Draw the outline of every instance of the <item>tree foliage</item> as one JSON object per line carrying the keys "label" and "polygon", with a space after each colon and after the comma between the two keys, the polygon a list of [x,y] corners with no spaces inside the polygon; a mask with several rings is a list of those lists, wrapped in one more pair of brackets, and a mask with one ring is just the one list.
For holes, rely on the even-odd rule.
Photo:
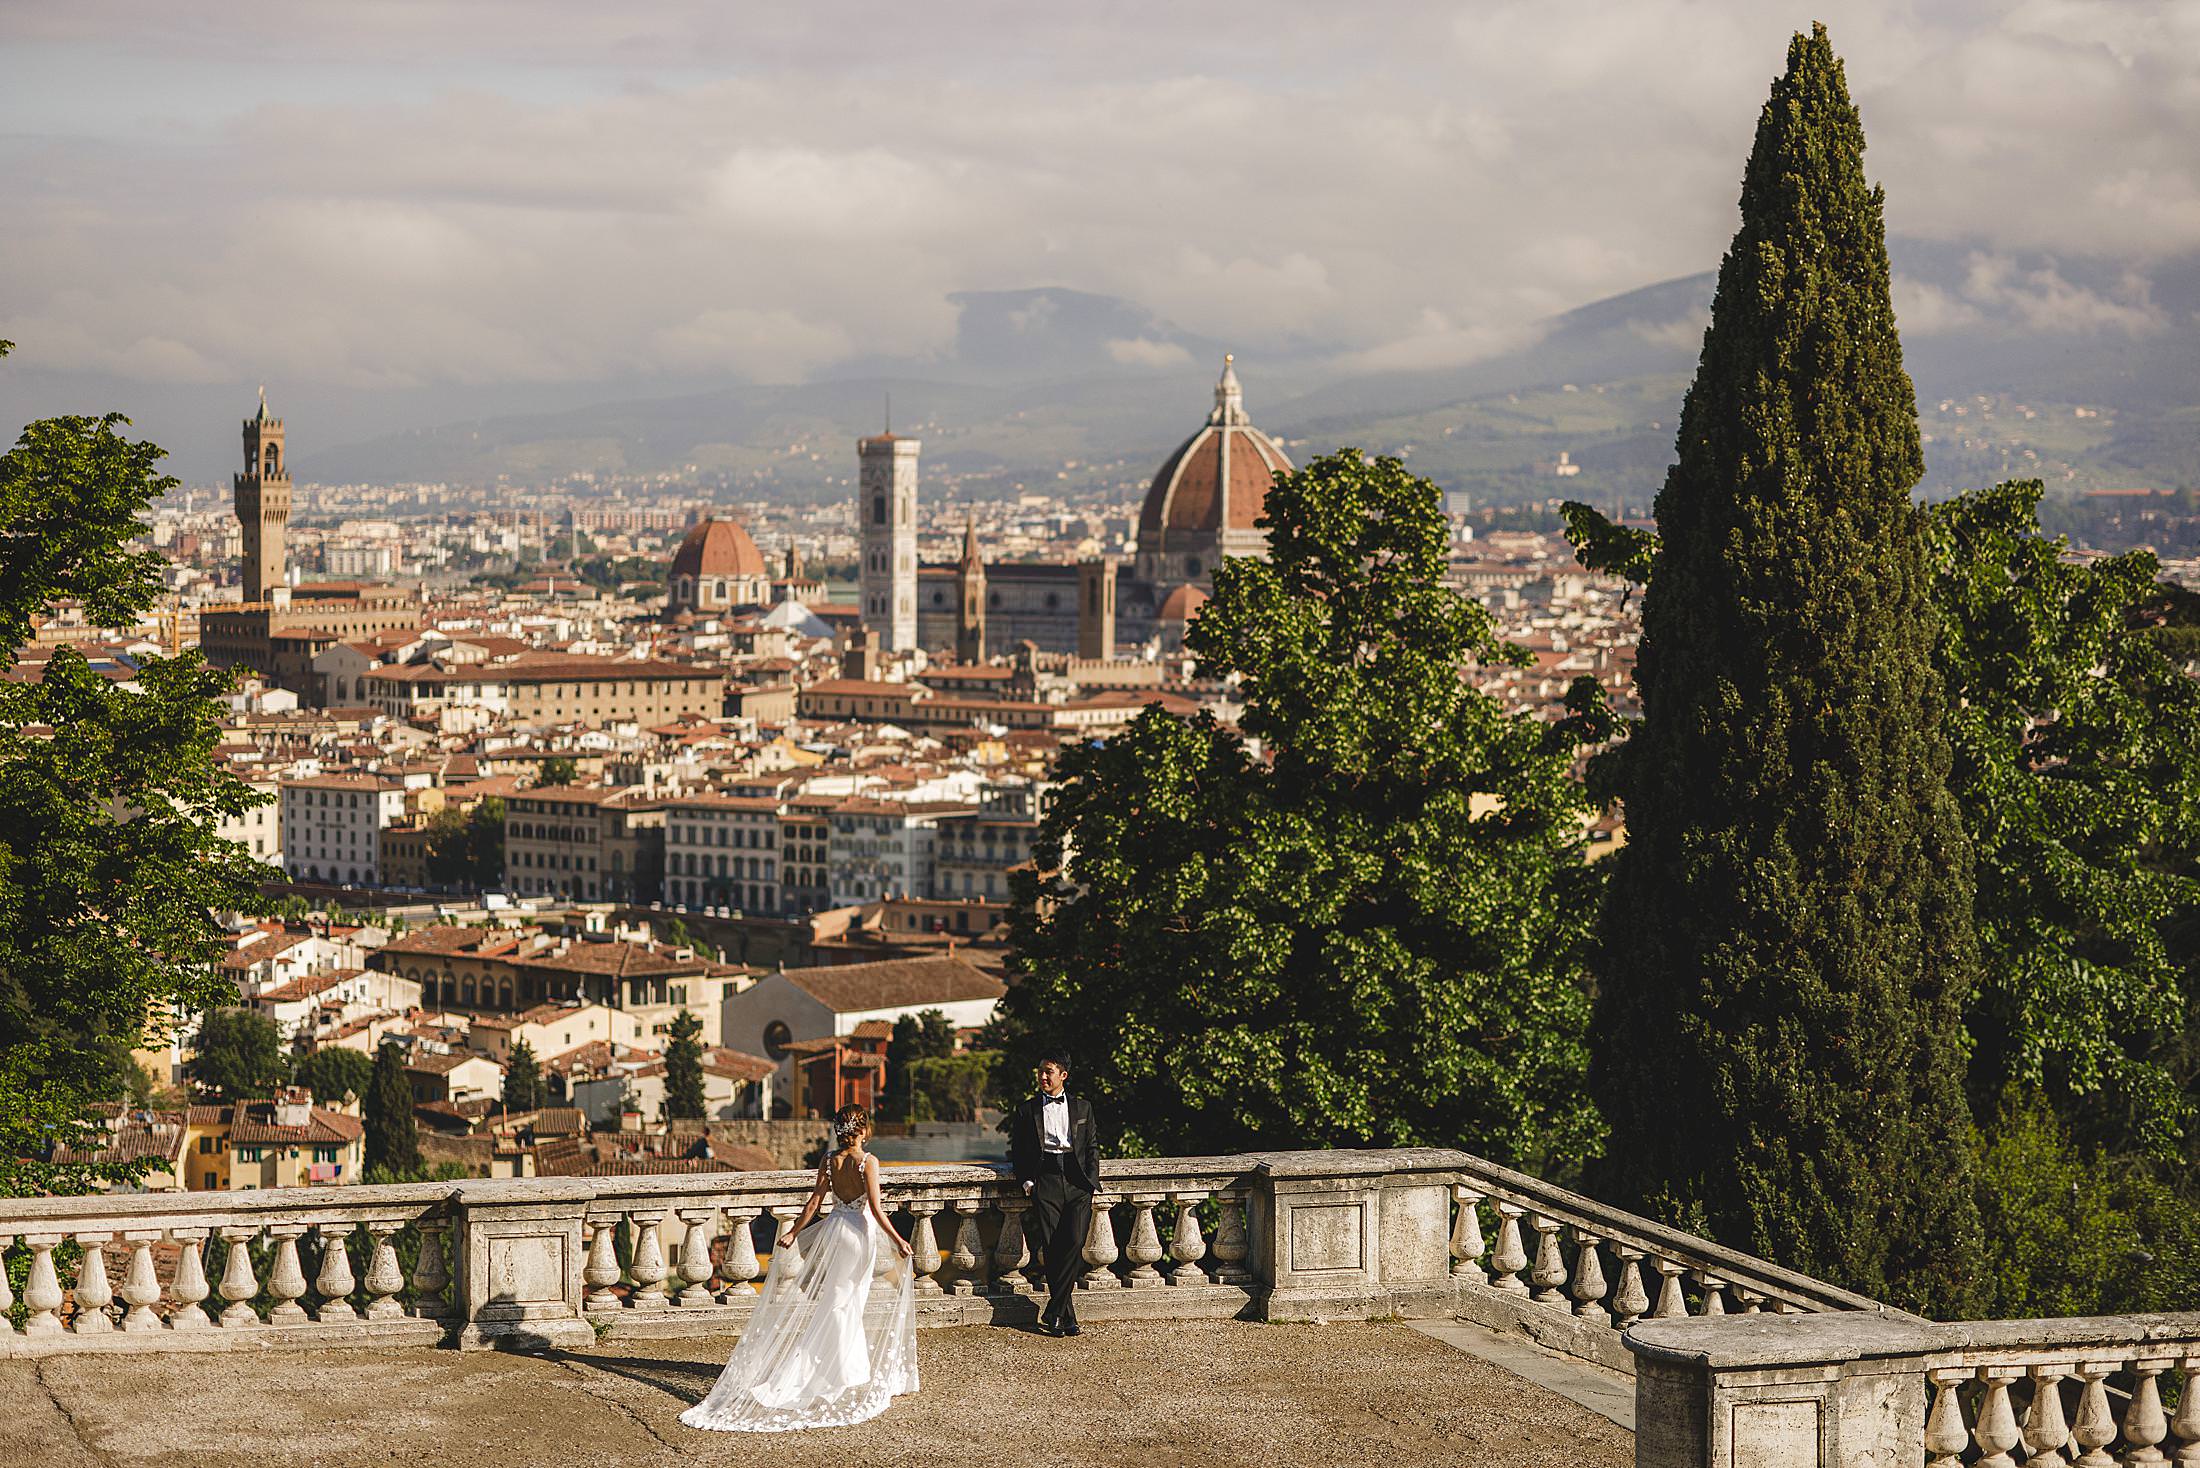
{"label": "tree foliage", "polygon": [[919,1015],[903,1014],[894,1021],[886,1053],[886,1088],[883,1109],[889,1120],[926,1120],[938,1118],[939,1112],[930,1109],[926,1093],[917,1081],[919,1062],[950,1057],[954,1051],[954,1030],[942,1010],[930,1009]]}
{"label": "tree foliage", "polygon": [[486,797],[465,810],[447,807],[430,817],[425,866],[431,885],[478,892],[502,886],[504,878],[505,810],[501,797]]}
{"label": "tree foliage", "polygon": [[1070,1049],[1079,1085],[1128,1150],[1224,1151],[1242,1147],[1461,1143],[1524,1165],[1571,1164],[1595,1151],[1601,1131],[1584,1094],[1584,951],[1595,903],[1595,876],[1583,865],[1585,801],[1570,774],[1571,746],[1463,682],[1463,665],[1515,659],[1484,609],[1444,587],[1448,528],[1437,488],[1397,463],[1346,450],[1279,477],[1267,500],[1270,560],[1228,559],[1190,639],[1204,677],[1235,679],[1245,708],[1241,730],[1148,708],[1118,737],[1063,753],[1061,791],[1036,847],[1038,874],[1019,874],[1013,918],[1019,974],[1005,1001],[1019,1066],[1050,1044]]}
{"label": "tree foliage", "polygon": [[538,1111],[545,1103],[545,1087],[539,1062],[529,1042],[523,1038],[515,1041],[506,1062],[502,1093],[503,1108],[509,1112]]}
{"label": "tree foliage", "polygon": [[1823,27],[1796,37],[1761,118],[1742,188],[1740,229],[1723,263],[1699,370],[1683,407],[1676,461],[1656,502],[1661,538],[1645,599],[1637,678],[1645,717],[1617,755],[1628,826],[1604,916],[1596,1042],[1597,1096],[1613,1126],[1606,1196],[1664,1217],[1700,1217],[1719,1240],[1907,1307],[1960,1311],[1967,1303],[1980,1232],[1969,1176],[1961,1014],[1977,974],[1969,845],[1948,781],[1951,761],[1925,526],[1909,495],[1923,469],[1912,388],[1902,365],[1889,289],[1880,192],[1865,183],[1862,129]]}
{"label": "tree foliage", "polygon": [[339,1102],[348,1094],[363,1103],[369,1091],[373,1072],[373,1060],[365,1052],[338,1045],[330,1045],[314,1050],[296,1063],[296,1082],[310,1089],[316,1103],[327,1104]]}
{"label": "tree foliage", "polygon": [[2185,1020],[2185,976],[2168,940],[2172,924],[2200,910],[2200,683],[2182,673],[2143,629],[2147,609],[2159,601],[2157,560],[2143,550],[2085,563],[2066,560],[2067,542],[2038,533],[2039,483],[2019,481],[1965,496],[1930,510],[1957,790],[1977,854],[1977,921],[1985,973],[1970,1010],[1972,1094],[1978,1114],[1987,1117],[2010,1084],[2045,1094],[2086,1145],[2175,1157],[2192,1109],[2172,1057]]}
{"label": "tree foliage", "polygon": [[665,1056],[665,1093],[663,1108],[666,1119],[701,1119],[707,1113],[700,1036],[703,1027],[701,1020],[690,1011],[683,1009],[671,1020]]}
{"label": "tree foliage", "polygon": [[423,1161],[419,1150],[413,1093],[407,1072],[404,1048],[394,1039],[385,1038],[377,1047],[363,1113],[366,1169],[396,1176],[408,1176],[422,1171]]}
{"label": "tree foliage", "polygon": [[[91,1104],[125,1094],[131,1050],[168,1031],[174,1016],[236,1001],[235,988],[215,967],[225,945],[214,911],[260,908],[259,882],[277,876],[217,828],[262,800],[213,758],[225,676],[207,668],[196,651],[140,665],[135,693],[111,686],[73,649],[61,648],[37,681],[0,680],[0,1194],[74,1190],[141,1176],[145,1163],[57,1167],[45,1161],[57,1146],[96,1147],[105,1133],[89,1119]],[[34,421],[0,459],[0,670],[31,637],[34,619],[57,598],[76,598],[92,624],[131,626],[160,593],[159,556],[130,548],[141,514],[175,482],[157,471],[161,449],[122,435],[127,419],[113,414]]]}
{"label": "tree foliage", "polygon": [[220,1008],[205,1014],[192,1041],[192,1054],[183,1067],[185,1076],[203,1095],[226,1102],[269,1097],[289,1082],[291,1067],[275,1023],[265,1015],[245,1008]]}

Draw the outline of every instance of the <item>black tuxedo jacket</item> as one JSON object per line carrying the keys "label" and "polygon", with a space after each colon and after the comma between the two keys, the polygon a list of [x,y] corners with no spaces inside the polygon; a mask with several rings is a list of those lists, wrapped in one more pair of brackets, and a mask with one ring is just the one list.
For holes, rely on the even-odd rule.
{"label": "black tuxedo jacket", "polygon": [[[1086,1192],[1098,1191],[1099,1157],[1093,1111],[1089,1102],[1073,1094],[1068,1098],[1071,1148],[1066,1171],[1070,1181]],[[1020,1184],[1034,1182],[1038,1178],[1042,1148],[1039,1098],[1035,1095],[1025,1100],[1014,1114],[1009,1133],[1010,1162],[1015,1177]]]}

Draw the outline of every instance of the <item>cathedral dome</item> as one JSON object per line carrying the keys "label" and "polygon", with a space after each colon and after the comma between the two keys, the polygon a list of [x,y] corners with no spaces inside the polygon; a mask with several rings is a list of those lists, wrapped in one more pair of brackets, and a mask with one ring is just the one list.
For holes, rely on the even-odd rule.
{"label": "cathedral dome", "polygon": [[1223,373],[1215,391],[1215,405],[1205,424],[1166,460],[1155,477],[1142,506],[1139,523],[1141,542],[1177,531],[1210,535],[1225,531],[1249,532],[1262,515],[1274,472],[1289,472],[1293,466],[1278,446],[1249,422],[1243,408],[1241,391],[1231,358],[1226,357]]}
{"label": "cathedral dome", "polygon": [[748,533],[737,523],[729,519],[705,518],[691,530],[675,553],[670,570],[671,577],[768,577],[769,573],[761,553]]}

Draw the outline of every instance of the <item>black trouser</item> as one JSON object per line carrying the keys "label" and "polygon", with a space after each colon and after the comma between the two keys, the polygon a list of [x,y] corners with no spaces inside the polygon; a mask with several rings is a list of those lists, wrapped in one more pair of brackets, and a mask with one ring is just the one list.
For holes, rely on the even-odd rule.
{"label": "black trouser", "polygon": [[1062,1154],[1043,1154],[1031,1198],[1027,1240],[1041,1256],[1050,1293],[1044,1316],[1068,1324],[1075,1322],[1075,1288],[1084,1270],[1083,1249],[1089,1229],[1092,1193],[1077,1187],[1065,1173]]}

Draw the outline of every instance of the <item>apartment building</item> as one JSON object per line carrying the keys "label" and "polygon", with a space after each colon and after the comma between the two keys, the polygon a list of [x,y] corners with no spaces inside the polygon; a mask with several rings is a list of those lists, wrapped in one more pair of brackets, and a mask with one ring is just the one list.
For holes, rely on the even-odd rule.
{"label": "apartment building", "polygon": [[286,779],[280,785],[280,839],[284,870],[295,880],[378,886],[381,882],[381,832],[404,817],[406,792],[401,783],[370,774],[340,774]]}
{"label": "apartment building", "polygon": [[782,911],[781,865],[782,803],[774,798],[711,794],[669,800],[665,813],[665,882],[668,900],[674,906],[690,909],[723,908],[753,914],[776,915]]}
{"label": "apartment building", "polygon": [[505,884],[512,894],[554,896],[583,901],[646,903],[662,900],[667,803],[640,790],[568,786],[531,788],[507,798],[505,810]]}

